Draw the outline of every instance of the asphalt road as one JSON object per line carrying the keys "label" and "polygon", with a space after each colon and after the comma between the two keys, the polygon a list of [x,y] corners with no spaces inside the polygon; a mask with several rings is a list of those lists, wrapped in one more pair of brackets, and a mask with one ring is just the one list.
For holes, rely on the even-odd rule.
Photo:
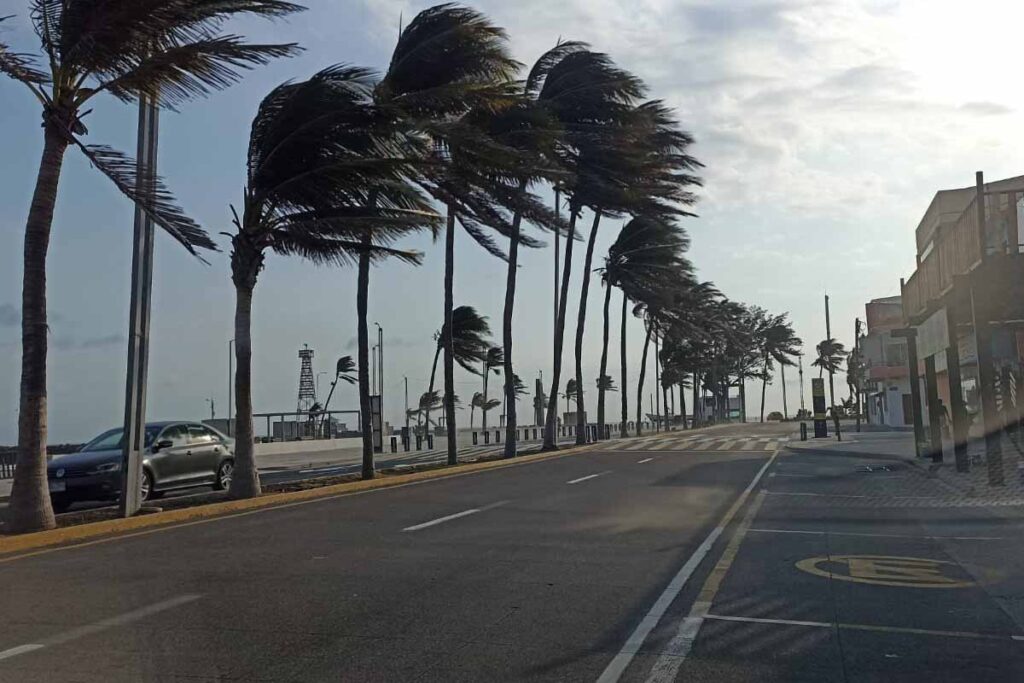
{"label": "asphalt road", "polygon": [[676,433],[523,465],[278,508],[18,558],[0,558],[0,681],[452,681],[545,680],[551,681],[1022,680],[1021,618],[1021,525],[1009,504],[999,514],[951,495],[906,462],[833,449],[775,453],[786,427],[749,425],[694,436]]}

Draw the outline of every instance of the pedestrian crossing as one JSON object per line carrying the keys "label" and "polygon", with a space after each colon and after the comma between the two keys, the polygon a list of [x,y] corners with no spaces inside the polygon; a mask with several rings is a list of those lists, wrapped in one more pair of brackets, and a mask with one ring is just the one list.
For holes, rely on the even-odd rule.
{"label": "pedestrian crossing", "polygon": [[626,443],[620,446],[615,446],[614,450],[630,451],[773,451],[781,447],[789,438],[785,436],[775,435],[751,435],[742,437],[730,436],[715,437],[706,435],[673,435],[658,437],[646,438]]}

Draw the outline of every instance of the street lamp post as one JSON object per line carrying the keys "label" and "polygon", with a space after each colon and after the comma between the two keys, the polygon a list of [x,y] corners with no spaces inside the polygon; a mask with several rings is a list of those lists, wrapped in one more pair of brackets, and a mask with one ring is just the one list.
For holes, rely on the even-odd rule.
{"label": "street lamp post", "polygon": [[379,359],[377,367],[379,375],[378,388],[378,392],[380,403],[382,438],[383,440],[384,410],[383,394],[384,382],[383,344],[383,327],[375,320],[374,324],[378,329],[378,344],[377,344]]}

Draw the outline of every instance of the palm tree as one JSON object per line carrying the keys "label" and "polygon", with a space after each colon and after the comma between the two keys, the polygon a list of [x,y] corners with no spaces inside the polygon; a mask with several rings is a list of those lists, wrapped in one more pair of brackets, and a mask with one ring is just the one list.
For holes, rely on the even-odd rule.
{"label": "palm tree", "polygon": [[[483,382],[483,389],[482,394],[483,404],[489,404],[488,397],[488,381],[490,373],[500,374],[501,369],[504,365],[504,355],[502,347],[494,346],[488,349],[486,357],[483,362],[482,366]],[[487,430],[487,410],[482,411],[482,428]],[[500,401],[495,405],[500,405]]]}
{"label": "palm tree", "polygon": [[[421,11],[401,33],[386,74],[377,93],[377,98],[414,128],[430,136],[434,146],[431,165],[419,177],[423,187],[446,206],[444,298],[445,329],[452,330],[455,230],[457,219],[476,241],[493,254],[506,257],[483,228],[487,225],[506,235],[511,229],[505,217],[491,206],[492,197],[506,195],[491,171],[502,162],[501,146],[492,144],[479,125],[493,110],[509,103],[513,79],[520,65],[510,57],[506,33],[476,10],[445,3]],[[444,375],[447,396],[454,396],[454,341],[445,338]],[[449,464],[457,463],[455,438],[456,424],[454,404],[445,403],[447,429],[453,437],[447,440]]]}
{"label": "palm tree", "polygon": [[227,3],[210,0],[182,0],[170,6],[155,5],[141,12],[138,1],[121,0],[98,3],[70,0],[30,0],[32,21],[47,67],[39,66],[35,56],[15,52],[0,42],[0,72],[24,84],[41,105],[43,117],[43,149],[25,231],[22,301],[22,361],[17,462],[8,516],[11,531],[20,532],[52,528],[55,524],[46,485],[46,386],[47,354],[46,259],[64,154],[69,146],[77,147],[96,168],[153,221],[191,252],[217,248],[204,231],[183,213],[160,179],[149,176],[144,183],[134,159],[105,145],[87,145],[81,139],[88,131],[82,119],[92,110],[83,110],[95,95],[106,92],[125,102],[139,101],[173,107],[238,81],[241,70],[298,52],[296,44],[248,45],[241,37],[219,34],[221,24],[234,16],[249,14],[271,18],[285,16],[303,8],[281,0],[243,0]]}
{"label": "palm tree", "polygon": [[[626,175],[617,171],[623,152],[624,137],[616,133],[626,125],[634,110],[633,104],[643,93],[643,86],[638,79],[615,66],[607,55],[590,51],[583,43],[566,43],[542,59],[543,63],[528,83],[528,90],[537,93],[536,98],[560,125],[563,135],[557,148],[559,160],[567,172],[558,187],[568,198],[570,237],[567,241],[560,293],[560,301],[554,336],[554,361],[552,386],[557,387],[561,380],[561,360],[574,239],[576,223],[584,206],[599,207],[595,214],[597,223],[604,207],[611,211],[618,210],[622,184],[615,188],[609,180]],[[547,408],[544,442],[543,447],[548,450],[556,448],[554,431],[556,405],[551,401]],[[603,192],[609,195],[609,204],[602,203]]]}
{"label": "palm tree", "polygon": [[816,346],[817,358],[812,362],[812,366],[819,367],[819,379],[826,370],[830,376],[829,388],[830,392],[830,404],[837,431],[839,430],[839,421],[834,398],[834,387],[833,376],[840,368],[844,359],[848,354],[843,344],[832,337],[822,341]]}
{"label": "palm tree", "polygon": [[[651,101],[638,106],[620,127],[614,128],[612,138],[605,140],[587,140],[582,158],[589,161],[581,166],[587,177],[576,182],[586,182],[585,192],[578,188],[575,196],[594,211],[594,218],[584,262],[583,281],[578,311],[575,346],[576,376],[578,385],[582,385],[582,353],[590,273],[599,222],[602,214],[619,215],[626,213],[659,217],[664,220],[679,215],[693,216],[678,207],[694,203],[696,198],[687,188],[701,183],[691,172],[702,165],[686,153],[693,137],[680,130],[670,111],[659,101]],[[578,397],[577,426],[577,444],[586,443],[582,394]],[[599,408],[599,422],[603,422],[603,410]],[[606,291],[606,309],[609,296]]]}
{"label": "palm tree", "polygon": [[[480,315],[472,306],[458,306],[453,311],[451,324],[443,324],[441,329],[435,334],[436,346],[427,394],[435,395],[434,387],[439,356],[445,349],[447,340],[451,341],[453,360],[466,370],[474,374],[481,374],[476,367],[486,359],[490,346],[489,340],[490,329],[487,317]],[[457,436],[449,417],[446,413],[446,426],[449,441],[454,441]],[[430,422],[431,403],[424,412],[428,430]],[[449,328],[452,334],[446,334]]]}
{"label": "palm tree", "polygon": [[346,355],[338,359],[336,366],[336,375],[330,386],[330,390],[322,409],[325,415],[325,419],[329,419],[327,412],[329,405],[337,384],[340,380],[350,385],[357,383],[356,366],[351,356]]}
{"label": "palm tree", "polygon": [[[627,303],[630,296],[656,289],[665,279],[692,268],[683,255],[689,245],[685,231],[668,221],[650,217],[639,217],[631,220],[623,227],[608,253],[602,273],[602,282],[606,288],[603,315],[603,339],[599,376],[606,376],[609,333],[609,314],[612,286],[622,288],[622,306],[620,362],[621,386],[627,387],[626,336],[625,332]],[[604,434],[605,416],[605,394],[599,387],[598,398],[598,421],[600,433]],[[625,438],[628,418],[628,399],[624,389],[621,395],[622,407],[620,433]]]}
{"label": "palm tree", "polygon": [[[360,281],[368,274],[363,264],[392,255],[414,265],[420,261],[419,253],[391,248],[387,244],[408,232],[435,225],[439,217],[431,210],[427,198],[406,180],[422,150],[417,140],[408,136],[371,102],[375,83],[370,71],[358,67],[336,66],[325,69],[306,81],[279,85],[263,100],[253,121],[247,160],[247,181],[241,213],[233,209],[236,232],[232,237],[231,268],[236,291],[236,410],[237,418],[236,467],[230,493],[237,498],[256,495],[261,491],[253,457],[251,390],[251,315],[253,291],[268,249],[282,256],[301,256],[317,264],[345,265],[358,260]],[[364,444],[363,477],[373,477],[372,447],[366,459],[369,406],[361,401]],[[369,373],[365,348],[360,348],[358,380],[362,395],[368,389]],[[360,295],[357,302],[360,339],[366,339],[366,298]]]}
{"label": "palm tree", "polygon": [[474,414],[476,408],[481,408],[484,404],[484,398],[482,392],[475,392],[470,402],[471,416],[470,428],[474,429]]}
{"label": "palm tree", "polygon": [[562,396],[567,402],[572,401],[575,403],[581,390],[578,386],[576,381],[574,378],[570,378],[566,383],[565,392]]}
{"label": "palm tree", "polygon": [[761,398],[760,421],[764,423],[765,397],[766,386],[773,363],[776,362],[783,366],[788,365],[795,365],[793,357],[799,355],[802,342],[796,335],[788,319],[788,312],[780,315],[766,317],[764,324],[759,331],[760,342],[764,358],[764,363]]}

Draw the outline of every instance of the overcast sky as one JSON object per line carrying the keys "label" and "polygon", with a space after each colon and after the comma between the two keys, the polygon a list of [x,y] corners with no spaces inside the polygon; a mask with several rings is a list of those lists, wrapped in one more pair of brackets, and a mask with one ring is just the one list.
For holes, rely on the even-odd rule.
{"label": "overcast sky", "polygon": [[[713,280],[731,298],[790,314],[810,353],[824,335],[823,294],[831,293],[834,335],[849,344],[865,300],[899,293],[899,278],[914,271],[914,228],[937,189],[972,185],[975,169],[995,180],[1024,172],[1020,136],[1024,98],[1014,75],[1023,10],[1005,2],[782,0],[775,2],[683,2],[679,0],[523,0],[515,2],[473,2],[509,31],[516,57],[528,64],[560,38],[585,40],[649,82],[652,96],[666,99],[698,141],[692,152],[706,165],[697,218],[685,221],[700,278]],[[51,442],[86,439],[121,420],[124,384],[132,207],[74,151],[69,151],[62,176],[48,265],[51,338],[49,376]],[[160,168],[185,208],[214,235],[230,228],[229,204],[240,202],[248,128],[258,102],[274,85],[340,61],[384,69],[403,14],[406,20],[430,3],[395,0],[308,0],[313,9],[284,23],[238,22],[230,28],[257,41],[298,41],[307,48],[303,56],[256,70],[237,86],[161,118]],[[202,265],[163,235],[157,242],[149,411],[150,419],[208,417],[207,397],[216,399],[218,417],[226,414],[228,341],[232,336],[233,294],[225,252]],[[327,269],[270,255],[256,290],[253,319],[255,412],[295,409],[299,349],[306,343],[316,351],[315,371],[329,371],[338,355],[355,354],[355,271]],[[0,79],[0,355],[0,444],[16,442],[22,235],[41,147],[38,106],[23,87]],[[425,390],[435,331],[442,316],[443,251],[427,238],[407,242],[427,253],[422,268],[385,264],[371,274],[371,317],[386,328],[386,404],[390,421],[400,420],[403,376],[408,376],[411,397]],[[541,372],[550,377],[552,249],[523,253],[516,318],[516,371],[530,383]],[[499,340],[505,266],[461,235],[457,237],[456,304],[471,304],[490,317]],[[134,111],[112,99],[99,99],[87,120],[90,141],[134,151]],[[590,294],[584,373],[591,388],[599,360],[601,290],[595,283]],[[5,0],[3,14],[18,13],[2,37],[20,51],[36,50],[22,0]],[[620,225],[610,220],[603,225],[596,253],[603,256]],[[459,370],[457,392],[468,401],[479,380]],[[331,407],[356,409],[355,392],[345,387]],[[787,373],[791,412],[799,405],[796,372]],[[631,320],[629,344],[636,360],[643,330]],[[768,391],[768,410],[782,408],[778,382]],[[565,363],[570,368],[574,322],[568,323]],[[748,391],[749,414],[757,415],[757,390]],[[573,287],[570,321],[574,321],[579,284]]]}

